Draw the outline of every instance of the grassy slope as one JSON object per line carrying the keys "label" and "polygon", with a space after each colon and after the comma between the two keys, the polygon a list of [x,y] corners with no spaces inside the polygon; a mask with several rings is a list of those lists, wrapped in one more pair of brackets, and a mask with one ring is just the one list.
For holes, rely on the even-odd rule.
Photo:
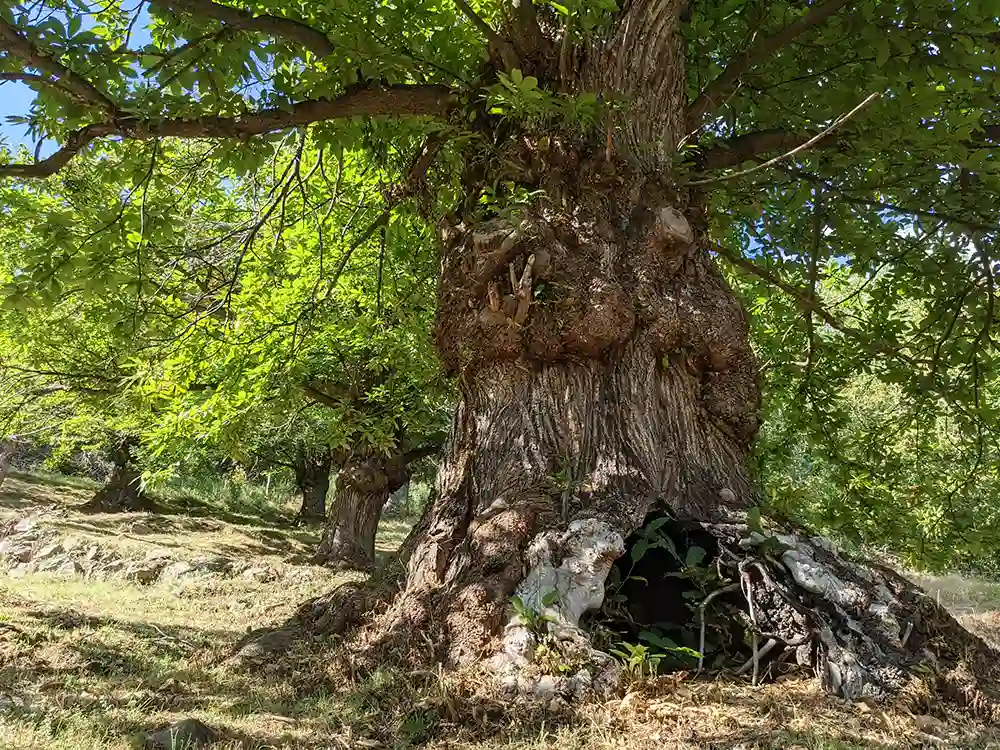
{"label": "grassy slope", "polygon": [[[338,577],[301,563],[316,540],[317,530],[290,527],[281,507],[228,511],[223,520],[207,516],[219,510],[192,505],[151,522],[146,516],[82,515],[71,507],[86,497],[89,489],[16,477],[0,493],[0,523],[46,505],[57,510],[48,525],[140,557],[152,546],[171,547],[179,557],[207,552],[257,559],[284,571],[278,582],[262,583],[240,579],[149,586],[37,575],[0,579],[0,749],[94,750],[131,747],[137,735],[189,715],[226,730],[233,739],[216,747],[269,748],[413,747],[489,750],[496,748],[778,748],[819,749],[920,747],[937,744],[920,729],[951,738],[951,747],[1000,747],[988,729],[942,714],[943,726],[901,710],[853,706],[821,694],[813,679],[797,678],[754,690],[741,682],[692,680],[674,676],[640,684],[620,700],[581,706],[560,714],[512,709],[501,699],[484,693],[473,677],[403,674],[391,665],[363,681],[346,679],[324,658],[334,644],[318,644],[307,653],[288,654],[282,670],[239,671],[225,663],[233,642],[248,629],[284,619],[301,600],[332,588]],[[386,553],[399,543],[406,526],[392,521],[380,529],[380,548]],[[977,597],[999,596],[995,588],[975,593]],[[138,520],[145,523],[144,534],[132,534]],[[957,581],[950,581],[948,591],[957,596]]]}

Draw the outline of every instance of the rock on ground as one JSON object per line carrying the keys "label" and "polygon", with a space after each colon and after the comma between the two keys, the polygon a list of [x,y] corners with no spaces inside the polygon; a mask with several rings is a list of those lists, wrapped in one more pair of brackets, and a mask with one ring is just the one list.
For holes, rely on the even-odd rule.
{"label": "rock on ground", "polygon": [[144,746],[150,750],[193,750],[221,740],[220,732],[196,719],[188,718],[174,723],[148,736]]}

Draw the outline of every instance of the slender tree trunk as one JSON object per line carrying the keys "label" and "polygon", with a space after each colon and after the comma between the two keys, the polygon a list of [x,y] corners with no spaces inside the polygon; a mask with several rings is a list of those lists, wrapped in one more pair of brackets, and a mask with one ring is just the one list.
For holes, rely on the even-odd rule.
{"label": "slender tree trunk", "polygon": [[5,440],[0,446],[0,487],[2,487],[10,468],[10,465],[16,449],[16,442],[13,440]]}
{"label": "slender tree trunk", "polygon": [[135,464],[134,449],[138,443],[134,437],[126,436],[118,441],[112,450],[113,469],[107,481],[83,507],[87,510],[102,512],[117,512],[149,510],[155,506],[142,490],[141,473]]}
{"label": "slender tree trunk", "polygon": [[338,474],[335,501],[315,559],[315,563],[335,568],[366,570],[373,568],[375,563],[375,537],[382,510],[386,504],[391,493],[399,488],[407,480],[406,465],[402,453],[387,457],[369,454],[348,458]]}
{"label": "slender tree trunk", "polygon": [[296,482],[302,497],[302,501],[299,513],[299,517],[304,520],[314,520],[326,518],[326,499],[329,491],[330,479],[332,467],[332,455],[330,451],[309,452],[300,447],[297,453],[295,469]]}

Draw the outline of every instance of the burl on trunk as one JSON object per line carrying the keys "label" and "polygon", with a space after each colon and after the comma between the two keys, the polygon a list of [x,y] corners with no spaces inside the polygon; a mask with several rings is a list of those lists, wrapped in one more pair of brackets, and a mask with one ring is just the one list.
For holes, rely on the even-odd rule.
{"label": "burl on trunk", "polygon": [[[579,157],[550,140],[549,153],[540,156],[576,173],[569,209],[545,200],[522,212],[516,224],[498,217],[480,224],[445,224],[442,231],[446,251],[440,290],[437,343],[445,364],[460,377],[462,399],[455,418],[452,442],[439,475],[439,497],[410,556],[407,585],[392,611],[402,629],[439,627],[444,659],[457,663],[486,656],[509,616],[509,601],[514,592],[531,607],[558,589],[574,626],[585,611],[600,605],[612,562],[624,552],[625,539],[655,510],[670,510],[678,517],[725,523],[752,501],[746,458],[757,427],[758,385],[743,311],[707,255],[696,246],[694,232],[668,189],[631,173],[620,174],[600,156]],[[572,582],[555,571],[577,553]]]}
{"label": "burl on trunk", "polygon": [[406,460],[401,452],[387,456],[371,453],[347,458],[337,476],[336,497],[319,547],[314,559],[314,563],[340,569],[371,570],[375,564],[375,536],[381,513],[391,493],[403,485],[407,476]]}
{"label": "burl on trunk", "polygon": [[[656,519],[665,519],[674,538],[661,543],[682,559],[652,571],[651,587],[673,579],[694,547],[717,587],[671,591],[672,611],[658,614],[694,633],[701,651],[707,651],[708,629],[723,666],[758,677],[788,660],[814,669],[829,689],[848,698],[894,694],[918,677],[918,665],[932,663],[936,688],[992,713],[996,698],[982,679],[992,674],[996,657],[916,588],[890,571],[849,561],[822,539],[758,524],[747,511],[757,502],[746,459],[758,427],[759,386],[744,313],[709,255],[702,205],[675,180],[670,168],[685,131],[683,45],[678,32],[679,1],[632,0],[603,45],[594,45],[570,87],[616,95],[627,106],[611,118],[607,140],[525,132],[507,135],[495,160],[469,164],[467,206],[440,224],[443,250],[435,341],[444,363],[459,379],[461,396],[438,481],[438,496],[405,545],[406,581],[390,606],[364,633],[361,644],[412,647],[415,632],[433,653],[422,655],[454,665],[485,659],[521,690],[536,685],[540,653],[559,653],[558,690],[568,693],[614,682],[618,664],[596,647],[580,619],[603,606],[615,563]],[[536,195],[532,202],[505,213],[484,214],[477,205],[479,188],[505,179]]]}
{"label": "burl on trunk", "polygon": [[[712,623],[716,663],[759,678],[789,662],[814,669],[829,690],[851,699],[897,694],[932,663],[936,688],[994,717],[995,692],[984,679],[996,670],[988,648],[913,585],[891,571],[849,561],[824,540],[794,531],[769,531],[747,517],[756,495],[746,460],[758,426],[759,388],[744,312],[699,240],[698,212],[663,185],[607,164],[600,155],[553,154],[554,138],[546,156],[572,166],[578,178],[555,200],[541,199],[517,218],[444,223],[437,345],[446,365],[459,376],[461,399],[439,476],[438,495],[405,547],[408,565],[404,587],[372,629],[384,643],[402,643],[416,631],[435,647],[430,657],[454,665],[487,659],[508,683],[525,691],[539,688],[538,655],[557,651],[563,674],[555,683],[566,694],[614,683],[620,666],[595,645],[580,619],[602,607],[613,566],[650,518],[668,518],[681,557],[695,540],[705,555],[701,567],[718,573],[713,590],[691,588],[696,602],[676,597],[674,609],[658,616],[702,637],[695,645],[704,653],[706,622]],[[649,596],[680,570],[669,562],[651,576]]]}

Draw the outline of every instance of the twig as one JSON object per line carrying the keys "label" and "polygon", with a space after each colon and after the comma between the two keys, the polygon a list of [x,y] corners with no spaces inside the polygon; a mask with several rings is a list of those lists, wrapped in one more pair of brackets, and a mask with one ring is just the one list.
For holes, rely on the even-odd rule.
{"label": "twig", "polygon": [[752,626],[751,630],[753,655],[751,660],[753,668],[752,685],[756,686],[758,681],[759,670],[758,632],[759,628],[757,621],[752,586],[752,582],[746,570],[747,564],[741,564],[739,568],[740,576],[740,588],[748,603],[748,611]]}
{"label": "twig", "polygon": [[778,640],[773,638],[769,639],[759,650],[756,647],[756,634],[754,634],[755,638],[754,651],[753,656],[739,668],[736,673],[737,676],[743,675],[752,667],[753,670],[752,683],[755,687],[758,683],[759,661],[779,644]]}
{"label": "twig", "polygon": [[881,92],[874,92],[849,112],[839,117],[827,128],[797,147],[779,156],[773,158],[763,163],[742,171],[720,177],[693,181],[686,183],[690,186],[696,186],[714,184],[724,182],[751,174],[774,165],[809,148],[830,134],[837,128],[877,98],[881,97]]}
{"label": "twig", "polygon": [[156,625],[152,623],[148,623],[150,627],[158,633],[162,637],[156,640],[163,640],[169,642],[174,642],[182,645],[192,650],[196,650],[197,646],[189,641],[176,636],[173,636],[166,633]]}
{"label": "twig", "polygon": [[698,667],[697,673],[701,672],[703,668],[705,646],[706,634],[706,624],[705,615],[708,604],[717,597],[723,594],[732,592],[740,589],[740,584],[736,583],[732,583],[724,587],[717,589],[709,594],[703,601],[699,607],[700,623],[700,637]]}
{"label": "twig", "polygon": [[913,628],[913,623],[908,621],[906,626],[905,631],[900,640],[901,642],[901,646],[905,647],[908,640],[912,632]]}
{"label": "twig", "polygon": [[885,341],[866,338],[862,332],[848,326],[835,317],[815,299],[811,298],[808,292],[780,279],[777,275],[716,243],[709,241],[710,248],[728,261],[776,287],[795,299],[800,306],[813,312],[832,328],[862,343],[876,347],[879,351],[890,357],[898,359],[912,365],[917,364],[912,357],[894,348]]}

